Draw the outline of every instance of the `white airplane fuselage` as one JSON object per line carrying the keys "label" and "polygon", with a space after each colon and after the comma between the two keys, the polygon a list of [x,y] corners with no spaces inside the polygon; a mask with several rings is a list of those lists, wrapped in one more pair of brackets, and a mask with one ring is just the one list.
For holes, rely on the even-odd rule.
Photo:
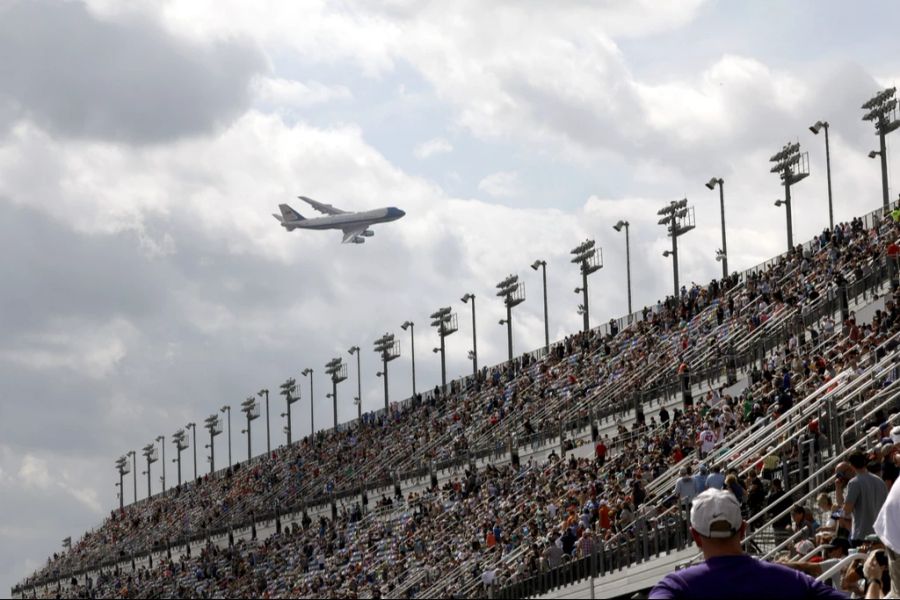
{"label": "white airplane fuselage", "polygon": [[362,212],[348,213],[312,218],[307,218],[300,221],[282,222],[282,226],[289,231],[296,229],[310,229],[314,230],[335,229],[343,229],[354,226],[369,225],[394,221],[404,216],[405,212],[393,207],[386,207]]}

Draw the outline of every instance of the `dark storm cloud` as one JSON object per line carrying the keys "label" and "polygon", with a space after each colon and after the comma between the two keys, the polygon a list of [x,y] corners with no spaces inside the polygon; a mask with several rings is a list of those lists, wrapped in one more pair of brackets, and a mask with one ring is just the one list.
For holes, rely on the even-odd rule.
{"label": "dark storm cloud", "polygon": [[133,143],[158,142],[212,130],[239,116],[249,103],[248,81],[265,68],[265,60],[257,48],[235,41],[206,45],[193,44],[173,37],[152,20],[129,17],[118,21],[100,21],[79,2],[15,2],[0,9],[0,134],[12,115],[26,116],[53,133],[76,137],[97,138]]}

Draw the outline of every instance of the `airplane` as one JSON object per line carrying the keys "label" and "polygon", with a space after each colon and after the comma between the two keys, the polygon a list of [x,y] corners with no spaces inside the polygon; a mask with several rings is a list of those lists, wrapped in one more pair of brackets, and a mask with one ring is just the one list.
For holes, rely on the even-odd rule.
{"label": "airplane", "polygon": [[365,242],[365,238],[374,236],[374,232],[369,227],[374,224],[388,222],[399,219],[405,215],[404,211],[394,207],[388,207],[359,212],[347,212],[328,204],[324,204],[303,196],[297,196],[313,208],[327,216],[308,219],[301,215],[287,204],[279,204],[281,215],[275,214],[271,215],[288,231],[296,229],[311,229],[315,230],[330,229],[341,229],[343,233],[343,243],[361,244]]}

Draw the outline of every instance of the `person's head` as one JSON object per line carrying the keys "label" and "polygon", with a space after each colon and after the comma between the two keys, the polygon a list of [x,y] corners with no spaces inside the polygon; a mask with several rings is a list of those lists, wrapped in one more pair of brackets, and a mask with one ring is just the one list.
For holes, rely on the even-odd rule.
{"label": "person's head", "polygon": [[694,498],[690,513],[692,538],[703,553],[705,559],[718,556],[742,554],[741,543],[747,526],[743,520],[740,505],[733,494],[724,490],[708,489]]}
{"label": "person's head", "polygon": [[841,558],[847,556],[849,553],[850,544],[848,539],[843,537],[836,537],[830,541],[830,542],[825,548],[827,558]]}
{"label": "person's head", "polygon": [[820,493],[817,497],[817,505],[819,509],[824,511],[832,509],[832,502],[830,496],[826,493]]}
{"label": "person's head", "polygon": [[866,469],[868,463],[868,459],[865,453],[855,451],[848,457],[848,461],[852,467],[854,471],[858,471]]}
{"label": "person's head", "polygon": [[792,519],[795,523],[799,523],[803,521],[807,514],[807,511],[805,507],[801,505],[794,505],[791,510],[791,515]]}
{"label": "person's head", "polygon": [[841,479],[845,483],[851,479],[855,475],[853,468],[849,462],[842,461],[836,465],[835,470],[835,474],[836,478]]}

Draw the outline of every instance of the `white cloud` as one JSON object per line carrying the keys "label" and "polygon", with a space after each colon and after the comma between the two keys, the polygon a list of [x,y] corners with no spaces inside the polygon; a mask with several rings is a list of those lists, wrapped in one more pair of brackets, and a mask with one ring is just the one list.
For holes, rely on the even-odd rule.
{"label": "white cloud", "polygon": [[414,155],[421,160],[429,158],[435,155],[447,153],[451,152],[454,149],[450,142],[443,138],[438,137],[419,144],[414,150]]}
{"label": "white cloud", "polygon": [[251,87],[256,103],[262,107],[279,110],[294,111],[319,104],[348,100],[352,98],[352,94],[347,87],[340,85],[330,86],[316,81],[304,82],[273,77],[266,77],[258,76],[253,80]]}
{"label": "white cloud", "polygon": [[516,196],[521,193],[521,188],[518,173],[513,171],[502,171],[488,175],[479,182],[478,189],[494,197],[503,198]]}
{"label": "white cloud", "polygon": [[46,460],[34,456],[30,454],[25,454],[18,472],[18,477],[22,484],[28,487],[36,487],[42,489],[46,489],[50,487],[51,481]]}

